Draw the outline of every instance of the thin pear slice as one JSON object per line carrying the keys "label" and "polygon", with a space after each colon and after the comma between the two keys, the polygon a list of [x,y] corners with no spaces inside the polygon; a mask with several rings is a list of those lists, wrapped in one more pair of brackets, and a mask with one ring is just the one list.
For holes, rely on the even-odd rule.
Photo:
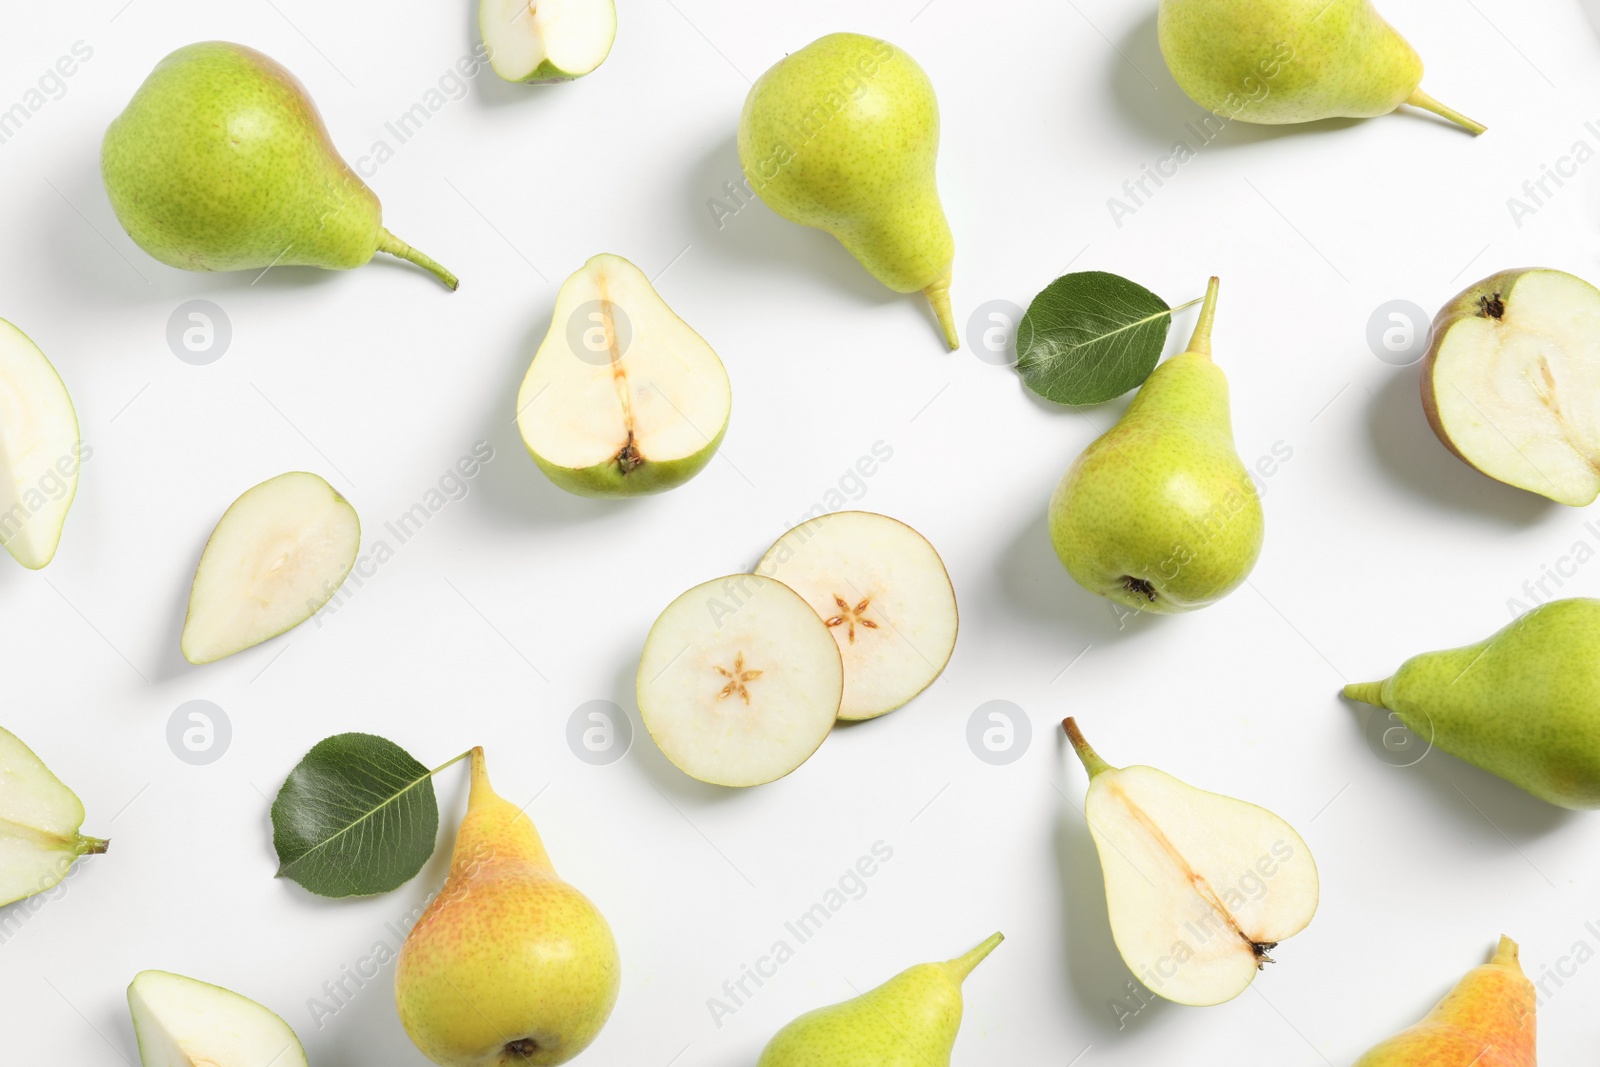
{"label": "thin pear slice", "polygon": [[229,990],[168,972],[149,970],[139,973],[128,988],[127,996],[143,1067],[307,1067],[307,1059],[300,1041],[285,1021],[260,1004]]}
{"label": "thin pear slice", "polygon": [[815,752],[835,724],[845,683],[839,647],[817,613],[800,596],[779,581],[742,573],[704,583],[680,595],[659,616],[646,639],[635,688],[643,723],[665,755],[686,774],[709,783],[743,788],[772,781],[794,771]]}
{"label": "thin pear slice", "polygon": [[794,527],[770,548],[755,569],[760,574],[780,580],[800,594],[823,618],[838,643],[844,664],[845,684],[839,719],[860,720],[878,717],[907,703],[935,680],[951,658],[957,636],[958,616],[953,588],[942,561],[930,543],[908,525],[879,514],[854,511],[821,516]]}
{"label": "thin pear slice", "polygon": [[558,295],[549,332],[541,344],[523,382],[517,402],[517,419],[525,444],[537,464],[560,488],[584,496],[616,497],[663,491],[686,482],[710,462],[725,433],[731,408],[731,389],[724,366],[713,350],[664,303],[642,271],[621,257],[600,253],[566,280]]}
{"label": "thin pear slice", "polygon": [[22,741],[6,730],[0,728],[0,906],[50,889],[62,880],[78,857],[106,852],[109,842],[79,834],[86,813],[81,802]]}
{"label": "thin pear slice", "polygon": [[1197,789],[1151,767],[1112,768],[1089,746],[1070,717],[1063,726],[1091,778],[1084,811],[1100,857],[1113,936],[1127,966],[1152,992],[1178,1003],[1203,1006],[1227,1002],[1248,987],[1277,944],[1305,928],[1316,911],[1320,888],[1315,864],[1304,841],[1284,820],[1256,805]]}
{"label": "thin pear slice", "polygon": [[593,71],[607,58],[616,34],[617,22],[614,0],[481,0],[479,11],[480,28],[494,71],[502,78],[511,82],[544,83],[570,80]]}
{"label": "thin pear slice", "polygon": [[78,421],[68,392],[51,363],[29,338],[9,322],[0,319],[0,542],[19,563],[31,569],[43,568],[53,559],[77,488],[81,451]]}
{"label": "thin pear slice", "polygon": [[208,541],[196,571],[181,641],[183,655],[194,665],[212,662],[275,637],[309,619],[335,594],[353,566],[360,546],[360,524],[354,508],[319,475],[292,471],[264,482],[243,493],[225,512]]}

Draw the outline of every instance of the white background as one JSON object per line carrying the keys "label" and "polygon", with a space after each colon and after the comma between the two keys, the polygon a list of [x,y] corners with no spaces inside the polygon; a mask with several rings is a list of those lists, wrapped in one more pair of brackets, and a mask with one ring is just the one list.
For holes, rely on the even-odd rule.
{"label": "white background", "polygon": [[[1232,126],[1119,229],[1105,204],[1202,114],[1171,82],[1154,43],[1154,0],[894,0],[755,5],[739,0],[622,0],[616,49],[596,74],[564,87],[513,87],[484,72],[371,178],[394,231],[460,273],[458,294],[394,261],[347,273],[187,274],[150,260],[118,228],[97,176],[100,135],[156,61],[178,45],[219,37],[265,50],[306,82],[347,159],[359,158],[478,41],[471,3],[102,0],[8,6],[0,39],[0,108],[12,104],[79,39],[94,55],[0,152],[0,314],[29,332],[62,371],[93,449],[56,563],[35,575],[0,559],[0,715],[86,802],[86,831],[114,840],[0,945],[0,1060],[107,1067],[137,1060],[122,989],[140,968],[167,968],[237,989],[282,1013],[325,1067],[423,1064],[395,1020],[389,968],[319,1028],[307,1003],[441,883],[444,849],[414,882],[378,900],[327,902],[273,877],[268,801],[309,746],[337,731],[377,731],[434,765],[481,742],[501,792],[529,807],[561,871],[609,916],[625,959],[622,998],[585,1063],[730,1067],[751,1062],[791,1017],[1003,930],[1009,939],[971,978],[957,1064],[1342,1064],[1420,1015],[1505,932],[1521,941],[1530,977],[1599,942],[1600,828],[1437,752],[1404,770],[1381,761],[1338,686],[1386,674],[1410,653],[1474,641],[1507,622],[1525,585],[1585,540],[1585,516],[1479,477],[1434,441],[1417,403],[1417,370],[1376,359],[1365,337],[1373,310],[1396,298],[1433,310],[1466,284],[1504,268],[1544,264],[1600,280],[1600,161],[1518,228],[1505,201],[1582,139],[1599,148],[1600,40],[1579,0],[1386,0],[1382,7],[1429,61],[1428,90],[1492,127],[1481,140],[1420,113],[1291,129]],[[1069,462],[1121,409],[1054,410],[1026,393],[1013,371],[942,349],[925,306],[884,291],[830,239],[752,205],[717,229],[706,202],[739,173],[733,138],[747,82],[788,51],[841,28],[890,38],[929,70],[944,112],[939,184],[957,239],[954,294],[960,320],[991,298],[1023,304],[1067,267],[1121,272],[1178,303],[1223,277],[1215,350],[1232,383],[1237,444],[1247,463],[1286,445],[1293,455],[1264,483],[1268,541],[1250,583],[1218,606],[1180,618],[1119,620],[1060,569],[1044,531],[1046,497]],[[642,731],[623,761],[593,768],[567,748],[568,716],[590,699],[633,707],[633,665],[654,615],[687,586],[748,566],[880,439],[894,450],[855,504],[911,522],[944,554],[963,610],[960,642],[943,680],[908,708],[838,733],[790,779],[742,793],[699,786],[668,765]],[[1111,944],[1094,848],[1076,810],[1086,783],[1054,725],[1069,712],[1112,763],[1145,763],[1280,812],[1306,836],[1324,877],[1320,914],[1245,995],[1212,1010],[1153,1004],[1118,1029],[1108,1004],[1130,977]],[[524,456],[512,420],[514,395],[564,277],[599,250],[629,256],[726,361],[736,401],[722,456],[688,486],[658,498],[603,504],[562,494]],[[320,471],[361,511],[369,548],[478,439],[496,459],[335,614],[209,668],[185,665],[176,645],[191,573],[212,524],[241,490],[287,469]],[[895,853],[867,887],[719,1029],[706,1005],[879,840]],[[1549,1063],[1580,1062],[1600,1039],[1600,964],[1583,964],[1562,987],[1547,978],[1538,1026]],[[164,340],[170,315],[197,296],[225,309],[234,341],[212,366],[181,363]],[[175,707],[214,700],[232,720],[232,747],[209,767],[180,762],[165,737]],[[994,699],[1026,708],[1033,740],[1009,767],[980,762],[966,741],[973,710]],[[446,844],[466,791],[459,766],[438,778]],[[1560,592],[1595,592],[1600,564],[1589,562]]]}

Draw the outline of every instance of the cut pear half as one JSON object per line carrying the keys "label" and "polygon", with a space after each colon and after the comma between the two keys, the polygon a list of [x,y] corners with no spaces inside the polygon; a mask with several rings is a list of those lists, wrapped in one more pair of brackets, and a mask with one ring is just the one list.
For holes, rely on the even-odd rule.
{"label": "cut pear half", "polygon": [[540,346],[522,384],[517,403],[517,421],[526,446],[539,467],[561,488],[583,496],[618,497],[668,490],[688,480],[708,464],[725,434],[731,409],[731,389],[724,366],[714,351],[664,303],[641,270],[620,256],[598,254],[565,281],[557,297],[550,330]]}
{"label": "cut pear half", "polygon": [[1463,291],[1437,315],[1422,378],[1423,406],[1437,437],[1467,464],[1492,478],[1571,506],[1585,506],[1600,496],[1600,290],[1579,278],[1556,270],[1537,269],[1502,272]]}
{"label": "cut pear half", "polygon": [[617,22],[614,0],[480,0],[479,25],[493,69],[502,78],[510,82],[545,83],[569,80],[593,71],[607,58],[616,34]]}
{"label": "cut pear half", "polygon": [[78,833],[86,814],[78,797],[64,785],[24,743],[4,729],[0,729],[0,906],[49,890],[63,880],[78,857],[106,852],[108,842]]}
{"label": "cut pear half", "polygon": [[56,552],[69,508],[74,500],[83,453],[76,414],[67,390],[51,363],[29,338],[9,322],[0,319],[0,542],[20,564],[34,570],[47,566]]}
{"label": "cut pear half", "polygon": [[1277,944],[1302,930],[1315,915],[1320,884],[1312,856],[1301,837],[1282,819],[1257,805],[1197,789],[1159,770],[1143,766],[1112,768],[1087,743],[1071,717],[1063,726],[1091,778],[1084,810],[1101,863],[1112,935],[1125,962],[1134,975],[1155,994],[1183,1005],[1208,1006],[1231,1000],[1249,986]]}
{"label": "cut pear half", "polygon": [[275,637],[309,619],[335,594],[354,564],[360,545],[360,522],[352,506],[319,475],[292,471],[264,482],[243,493],[225,512],[208,541],[195,574],[181,644],[184,657],[196,665],[212,662]]}
{"label": "cut pear half", "polygon": [[260,1004],[229,990],[168,972],[149,970],[139,973],[128,988],[127,996],[143,1067],[307,1067],[307,1059],[300,1041],[285,1021]]}
{"label": "cut pear half", "polygon": [[838,643],[844,664],[845,684],[839,717],[845,720],[873,719],[905,704],[931,684],[947,665],[954,648],[958,626],[957,604],[948,574],[934,547],[910,526],[876,513],[852,511],[821,516],[794,527],[771,547],[756,567],[757,573],[780,580],[801,595],[823,619]]}
{"label": "cut pear half", "polygon": [[713,784],[743,788],[773,781],[794,771],[816,751],[835,724],[845,682],[839,647],[817,613],[800,596],[779,581],[741,573],[693,587],[670,604],[652,626],[641,657],[636,686],[641,719],[666,757],[691,777]]}

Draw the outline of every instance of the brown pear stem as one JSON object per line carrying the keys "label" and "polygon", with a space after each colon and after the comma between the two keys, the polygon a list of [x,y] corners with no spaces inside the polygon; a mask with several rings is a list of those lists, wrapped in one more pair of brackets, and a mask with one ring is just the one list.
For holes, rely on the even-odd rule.
{"label": "brown pear stem", "polygon": [[1186,351],[1204,356],[1209,359],[1212,355],[1211,336],[1215,316],[1219,287],[1219,279],[1214,276],[1209,279],[1207,291],[1198,321]]}
{"label": "brown pear stem", "polygon": [[1487,131],[1487,127],[1436,100],[1419,88],[1405,102],[1406,104],[1435,113],[1465,128],[1475,136],[1483,134]]}
{"label": "brown pear stem", "polygon": [[1003,933],[997,932],[963,955],[947,962],[958,983],[965,980],[970,974],[1004,939]]}
{"label": "brown pear stem", "polygon": [[947,273],[943,278],[922,290],[933,308],[949,349],[953,351],[960,349],[960,339],[956,328],[950,296],[950,277]]}
{"label": "brown pear stem", "polygon": [[85,837],[80,837],[79,842],[80,855],[95,855],[104,854],[108,851],[110,840]]}
{"label": "brown pear stem", "polygon": [[380,230],[378,250],[413,263],[427,270],[438,278],[452,291],[458,290],[459,279],[452,273],[430,257],[408,245],[385,228]]}
{"label": "brown pear stem", "polygon": [[1085,767],[1091,779],[1105,771],[1115,769],[1095,752],[1088,743],[1079,729],[1074,718],[1068,717],[1063,722],[1063,728],[1076,753]]}
{"label": "brown pear stem", "polygon": [[1385,707],[1382,695],[1382,690],[1385,682],[1379,681],[1375,682],[1355,683],[1347,684],[1343,689],[1343,695],[1349,699],[1380,707]]}

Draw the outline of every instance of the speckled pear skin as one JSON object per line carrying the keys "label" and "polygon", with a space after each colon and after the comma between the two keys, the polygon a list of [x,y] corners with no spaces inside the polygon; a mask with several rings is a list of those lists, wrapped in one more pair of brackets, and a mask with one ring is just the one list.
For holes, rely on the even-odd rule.
{"label": "speckled pear skin", "polygon": [[1493,960],[1468,972],[1422,1021],[1372,1048],[1357,1061],[1355,1067],[1536,1067],[1536,989],[1520,969],[1518,944],[1503,936]]}
{"label": "speckled pear skin", "polygon": [[1483,642],[1457,649],[1422,654],[1407,660],[1389,680],[1345,686],[1345,696],[1391,710],[1417,737],[1505,779],[1552,804],[1571,809],[1600,808],[1600,600],[1573,597],[1537,606]]}
{"label": "speckled pear skin", "polygon": [[532,822],[515,806],[496,795],[489,784],[481,748],[472,752],[472,784],[468,810],[457,835],[449,878],[406,939],[396,970],[396,1003],[405,1032],[429,1059],[446,1067],[522,1067],[568,1063],[593,1041],[609,1018],[619,992],[620,962],[610,927],[591,902],[556,875]]}
{"label": "speckled pear skin", "polygon": [[1055,551],[1073,578],[1087,590],[1137,610],[1174,614],[1210,605],[1246,579],[1261,552],[1265,521],[1256,488],[1234,447],[1227,380],[1209,354],[1210,317],[1215,311],[1216,290],[1214,280],[1191,350],[1163,362],[1150,375],[1119,421],[1081,454],[1056,487],[1049,506],[1049,531]]}
{"label": "speckled pear skin", "polygon": [[954,254],[954,240],[939,198],[935,170],[939,138],[939,112],[933,85],[923,70],[908,54],[885,41],[849,32],[823,37],[777,63],[756,81],[746,98],[737,135],[742,168],[753,189],[775,212],[794,222],[825,230],[837,238],[879,281],[898,293],[927,291],[953,348],[960,344],[948,319],[949,284]]}
{"label": "speckled pear skin", "polygon": [[962,984],[967,976],[1004,938],[998,933],[956,960],[914,966],[859,997],[805,1014],[779,1031],[763,1051],[757,1067],[947,1067],[963,1014]]}
{"label": "speckled pear skin", "polygon": [[205,42],[182,47],[159,62],[105,134],[101,160],[103,181],[117,219],[141,248],[163,263],[191,271],[226,271],[296,264],[346,270],[363,265],[380,249],[424,265],[453,288],[453,276],[384,230],[379,199],[341,159],[308,92],[286,69],[256,50],[225,42]]}

